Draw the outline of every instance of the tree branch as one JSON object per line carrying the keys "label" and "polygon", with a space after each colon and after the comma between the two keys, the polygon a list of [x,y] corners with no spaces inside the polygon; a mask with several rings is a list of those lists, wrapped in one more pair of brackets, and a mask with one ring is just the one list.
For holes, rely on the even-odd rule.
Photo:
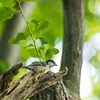
{"label": "tree branch", "polygon": [[5,89],[9,87],[9,84],[14,76],[18,73],[18,69],[21,68],[22,64],[23,63],[20,63],[13,66],[13,67],[6,72],[1,76],[0,77],[0,93],[4,91]]}
{"label": "tree branch", "polygon": [[[66,74],[67,74],[68,69],[67,68],[66,66],[63,70],[55,74],[50,72],[46,74],[44,74],[44,71],[42,71],[34,75],[32,74],[34,73],[30,72],[24,75],[20,78],[17,80],[3,92],[0,94],[0,100],[2,99],[3,100],[26,100],[26,99],[31,97],[35,95],[39,92],[58,82],[59,81],[61,81],[63,76]],[[9,74],[5,74],[8,76],[9,76]],[[14,66],[13,70],[15,68]],[[12,73],[12,72],[13,71],[9,72]],[[3,81],[3,80],[4,79],[0,80]],[[12,79],[11,77],[10,80]],[[18,67],[19,69],[19,66]]]}

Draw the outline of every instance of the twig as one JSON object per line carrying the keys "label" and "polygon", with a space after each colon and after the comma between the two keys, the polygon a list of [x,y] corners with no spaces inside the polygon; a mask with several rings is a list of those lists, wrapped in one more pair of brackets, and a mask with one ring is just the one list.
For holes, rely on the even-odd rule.
{"label": "twig", "polygon": [[[29,98],[35,95],[39,92],[58,82],[59,81],[61,81],[62,77],[66,74],[67,74],[68,69],[65,67],[63,70],[55,74],[53,73],[48,73],[44,75],[42,74],[45,72],[40,72],[36,74],[35,73],[34,77],[32,72],[30,72],[27,74],[23,76],[25,77],[21,78],[14,83],[13,82],[12,86],[7,89],[5,93],[5,91],[1,94],[3,95],[0,95],[1,98],[0,99],[5,100],[22,100],[28,98]],[[11,88],[14,86],[16,88]],[[14,85],[17,84],[16,86]],[[17,83],[18,81],[18,85]]]}
{"label": "twig", "polygon": [[36,45],[35,40],[32,34],[32,31],[28,22],[22,8],[21,3],[19,0],[18,2],[20,10],[20,12],[22,15],[27,25],[29,32],[30,35],[32,39],[36,52],[40,62],[41,62],[40,56]]}

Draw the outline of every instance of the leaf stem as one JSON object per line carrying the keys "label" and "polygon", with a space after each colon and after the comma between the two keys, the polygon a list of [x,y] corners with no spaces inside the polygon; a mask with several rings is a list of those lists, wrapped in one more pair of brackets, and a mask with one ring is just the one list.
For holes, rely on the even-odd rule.
{"label": "leaf stem", "polygon": [[22,8],[21,3],[19,0],[18,2],[20,10],[20,12],[22,15],[27,25],[29,32],[30,35],[33,41],[34,46],[38,57],[40,62],[41,62],[40,56],[36,45],[35,40],[32,34],[32,31],[28,22]]}

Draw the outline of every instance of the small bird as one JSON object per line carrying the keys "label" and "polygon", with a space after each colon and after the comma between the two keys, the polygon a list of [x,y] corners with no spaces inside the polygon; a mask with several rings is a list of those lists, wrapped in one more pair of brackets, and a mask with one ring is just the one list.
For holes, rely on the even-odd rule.
{"label": "small bird", "polygon": [[56,66],[58,65],[52,60],[47,60],[46,62],[42,62],[44,61],[40,62],[34,63],[27,66],[23,66],[22,68],[25,68],[31,70],[35,73],[39,72],[40,71],[44,70],[44,73],[47,73],[50,69],[51,67]]}

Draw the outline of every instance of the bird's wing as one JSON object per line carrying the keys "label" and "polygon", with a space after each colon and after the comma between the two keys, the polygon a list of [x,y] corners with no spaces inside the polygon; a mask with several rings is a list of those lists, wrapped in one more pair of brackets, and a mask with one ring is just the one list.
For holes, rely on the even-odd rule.
{"label": "bird's wing", "polygon": [[43,67],[47,65],[46,62],[39,62],[41,63],[41,67],[42,65]]}
{"label": "bird's wing", "polygon": [[35,63],[28,65],[31,66],[36,66],[34,67],[39,66],[46,66],[46,63],[44,62],[37,62],[39,63]]}
{"label": "bird's wing", "polygon": [[45,67],[47,64],[44,62],[39,62],[37,63],[33,63],[27,66],[24,66],[22,67],[30,70],[34,70],[34,66],[35,68],[39,66]]}

